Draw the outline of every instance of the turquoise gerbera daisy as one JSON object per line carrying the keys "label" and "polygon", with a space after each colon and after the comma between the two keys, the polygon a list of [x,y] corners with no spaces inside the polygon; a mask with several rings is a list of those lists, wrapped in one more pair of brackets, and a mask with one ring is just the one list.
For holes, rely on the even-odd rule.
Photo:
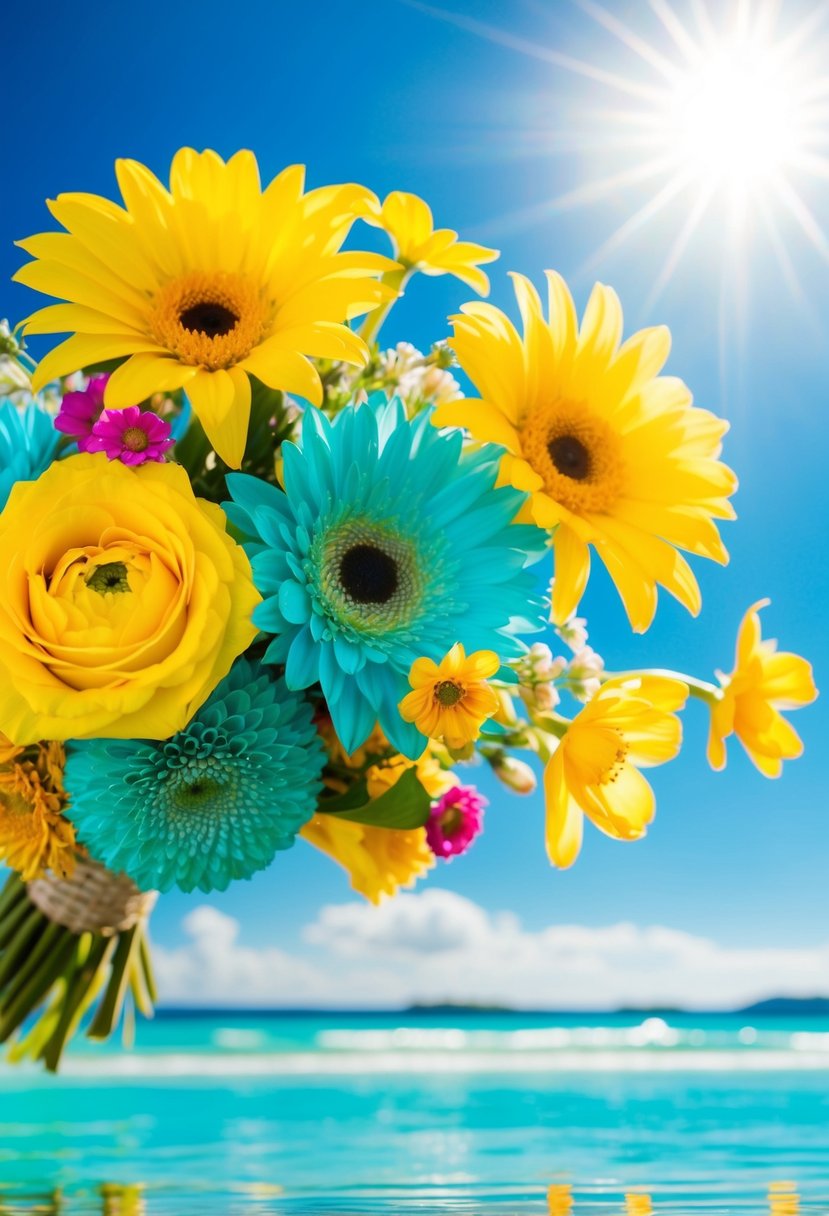
{"label": "turquoise gerbera daisy", "polygon": [[12,401],[3,401],[0,405],[0,511],[4,508],[15,482],[26,480],[35,480],[46,470],[55,458],[61,437],[54,427],[52,416],[34,402],[20,409]]}
{"label": "turquoise gerbera daisy", "polygon": [[424,735],[399,715],[398,703],[409,690],[407,675],[413,661],[423,655],[438,660],[459,640],[470,651],[490,648],[506,659],[526,649],[517,634],[539,628],[540,621],[526,619],[540,607],[533,576],[524,567],[544,550],[539,529],[511,523],[527,496],[511,488],[495,488],[501,451],[492,445],[464,451],[461,431],[438,432],[426,412],[409,422],[401,403],[377,393],[367,405],[344,410],[333,423],[317,410],[306,412],[300,445],[283,444],[285,492],[241,473],[226,479],[233,501],[225,507],[251,559],[255,584],[264,597],[252,618],[263,632],[275,635],[265,655],[268,662],[284,664],[287,686],[298,690],[320,682],[338,736],[348,752],[358,748],[377,722],[398,751],[415,758],[426,746]]}
{"label": "turquoise gerbera daisy", "polygon": [[66,812],[77,828],[78,838],[93,856],[114,870],[126,872],[141,889],[224,890],[232,880],[248,877],[270,864],[276,852],[291,847],[301,826],[314,814],[325,754],[314,727],[310,705],[269,671],[240,658],[185,729],[166,741],[87,740],[69,746],[64,781],[71,802]]}

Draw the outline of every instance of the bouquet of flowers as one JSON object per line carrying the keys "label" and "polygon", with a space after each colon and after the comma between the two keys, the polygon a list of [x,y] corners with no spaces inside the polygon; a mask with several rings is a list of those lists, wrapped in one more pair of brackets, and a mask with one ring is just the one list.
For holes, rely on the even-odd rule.
{"label": "bouquet of flowers", "polygon": [[[696,406],[681,380],[661,375],[671,340],[664,326],[623,337],[618,296],[598,283],[580,320],[563,278],[547,271],[545,304],[530,279],[512,275],[522,331],[498,308],[475,300],[451,318],[452,334],[424,355],[406,343],[384,350],[380,326],[414,274],[451,275],[482,296],[495,252],[435,226],[425,201],[398,191],[383,200],[353,183],[306,190],[302,166],[288,167],[262,190],[255,156],[181,150],[173,160],[169,188],[134,160],[116,163],[121,205],[91,194],[61,194],[48,208],[62,229],[19,242],[30,258],[15,278],[57,300],[0,336],[0,858],[11,871],[0,899],[0,1039],[55,1070],[66,1042],[83,1021],[93,1039],[152,1011],[154,989],[146,923],[158,892],[220,890],[263,869],[300,839],[339,862],[360,894],[377,903],[469,848],[482,827],[485,801],[462,773],[482,761],[516,794],[529,794],[543,771],[547,851],[553,866],[570,867],[581,849],[584,818],[617,840],[641,839],[654,816],[654,794],[641,769],[671,760],[681,748],[680,713],[690,693],[710,708],[709,762],[722,768],[727,737],[736,734],[761,772],[774,777],[802,745],[782,713],[816,696],[809,663],[761,639],[758,603],[741,623],[733,672],[714,683],[666,670],[607,673],[577,612],[594,552],[607,569],[636,632],[650,627],[660,585],[696,615],[701,593],[684,553],[725,563],[717,521],[731,519],[735,474],[718,458],[726,423]],[[389,255],[342,247],[364,224],[390,238]],[[69,334],[35,365],[23,335]]]}

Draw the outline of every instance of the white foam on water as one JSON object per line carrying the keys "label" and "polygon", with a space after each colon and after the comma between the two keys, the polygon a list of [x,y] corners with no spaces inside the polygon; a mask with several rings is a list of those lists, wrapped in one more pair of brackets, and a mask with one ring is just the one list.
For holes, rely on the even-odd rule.
{"label": "white foam on water", "polygon": [[[477,1051],[421,1051],[331,1052],[240,1053],[230,1056],[205,1053],[141,1053],[67,1057],[61,1074],[68,1077],[93,1077],[99,1080],[183,1078],[330,1076],[386,1074],[532,1074],[625,1072],[633,1073],[829,1071],[829,1050],[810,1051],[750,1050],[723,1051],[695,1050],[598,1050],[589,1051],[528,1051],[517,1054]],[[0,1072],[0,1085],[20,1074],[4,1070]]]}

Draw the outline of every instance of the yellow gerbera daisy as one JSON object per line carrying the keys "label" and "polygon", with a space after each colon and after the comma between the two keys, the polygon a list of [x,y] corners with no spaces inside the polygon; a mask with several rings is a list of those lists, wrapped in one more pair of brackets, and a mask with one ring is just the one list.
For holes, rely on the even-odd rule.
{"label": "yellow gerbera daisy", "polygon": [[19,243],[35,260],[16,272],[17,281],[68,302],[40,309],[27,323],[26,333],[73,333],[41,362],[34,377],[35,391],[54,378],[106,360],[127,358],[108,381],[104,402],[111,407],[126,407],[155,393],[184,388],[217,453],[227,464],[238,468],[244,452],[250,408],[250,373],[271,387],[297,394],[318,405],[323,397],[319,376],[308,357],[330,358],[360,364],[368,357],[365,344],[341,322],[374,308],[394,293],[369,276],[397,268],[389,259],[367,253],[339,251],[356,212],[372,195],[358,185],[339,185],[304,192],[304,166],[289,166],[262,191],[255,155],[241,150],[226,163],[214,152],[184,148],[173,158],[169,191],[143,164],[118,159],[115,170],[125,207],[91,194],[63,194],[47,205],[66,233],[45,233]]}
{"label": "yellow gerbera daisy", "polygon": [[361,205],[358,214],[367,222],[386,231],[393,243],[397,260],[407,270],[415,270],[430,276],[453,275],[483,296],[489,293],[489,278],[478,266],[497,260],[500,252],[474,243],[458,240],[458,233],[449,229],[435,229],[431,210],[426,202],[416,195],[395,190],[389,194],[381,205],[378,199],[369,196]]}
{"label": "yellow gerbera daisy", "polygon": [[665,326],[639,331],[621,345],[622,310],[614,290],[597,283],[579,327],[571,294],[559,274],[547,272],[549,291],[548,320],[534,286],[522,275],[512,275],[523,322],[523,340],[505,314],[487,303],[469,303],[454,320],[454,352],[482,397],[446,403],[435,410],[434,424],[465,426],[476,439],[504,445],[502,480],[531,494],[522,517],[552,531],[555,557],[553,620],[562,625],[575,611],[590,574],[590,545],[594,546],[616,584],[634,630],[645,631],[654,617],[659,583],[696,615],[701,604],[698,582],[678,548],[725,563],[728,558],[713,519],[734,517],[727,497],[737,488],[733,472],[717,460],[727,423],[706,411],[692,407],[692,394],[680,379],[658,376],[669,354],[670,336]]}
{"label": "yellow gerbera daisy", "polygon": [[581,849],[584,815],[606,834],[622,841],[642,838],[655,813],[654,791],[638,769],[663,763],[676,757],[681,745],[681,723],[673,711],[680,709],[687,699],[688,687],[679,681],[654,675],[610,679],[574,719],[547,765],[544,776],[547,850],[551,863],[564,869],[573,864]]}
{"label": "yellow gerbera daisy", "polygon": [[379,904],[384,896],[394,896],[400,887],[410,887],[435,864],[435,858],[427,843],[425,827],[407,831],[370,826],[346,820],[330,814],[317,814],[299,832],[307,841],[331,857],[348,872],[353,889],[375,904]]}
{"label": "yellow gerbera daisy", "polygon": [[759,610],[769,604],[768,598],[751,605],[744,616],[738,632],[734,671],[728,675],[719,674],[723,689],[722,696],[712,706],[707,755],[712,768],[719,770],[726,766],[725,738],[735,733],[755,766],[767,777],[779,777],[785,760],[796,758],[803,752],[803,745],[797,733],[779,711],[796,709],[814,701],[817,695],[811,663],[794,653],[778,652],[776,640],[762,640]]}
{"label": "yellow gerbera daisy", "polygon": [[451,749],[459,749],[478,738],[483,722],[500,710],[500,701],[496,692],[486,682],[501,666],[496,652],[485,650],[477,651],[467,657],[463,645],[456,643],[438,665],[426,657],[417,659],[410,669],[409,682],[413,690],[400,701],[399,710],[405,721],[414,723],[427,738],[442,739]]}
{"label": "yellow gerbera daisy", "polygon": [[63,786],[64,748],[57,742],[41,743],[28,748],[15,748],[4,735],[0,735],[0,861],[19,872],[24,881],[31,881],[49,870],[62,877],[71,877],[75,863],[75,835],[73,825],[61,814],[67,800]]}

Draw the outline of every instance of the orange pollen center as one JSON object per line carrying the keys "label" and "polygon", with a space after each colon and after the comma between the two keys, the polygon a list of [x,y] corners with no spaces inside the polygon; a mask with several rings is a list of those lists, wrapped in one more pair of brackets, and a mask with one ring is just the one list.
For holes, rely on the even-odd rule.
{"label": "orange pollen center", "polygon": [[125,430],[122,436],[122,444],[129,450],[135,452],[142,452],[146,450],[149,444],[149,439],[147,434],[141,427],[130,427]]}
{"label": "orange pollen center", "polygon": [[167,283],[155,297],[151,323],[153,334],[157,341],[184,363],[213,370],[226,369],[243,360],[268,334],[275,307],[246,276],[218,271],[210,272],[192,271]]}
{"label": "orange pollen center", "polygon": [[465,694],[465,690],[462,685],[453,680],[444,680],[439,682],[435,685],[434,694],[435,699],[442,707],[447,708],[455,705],[460,702]]}
{"label": "orange pollen center", "polygon": [[555,501],[576,514],[609,511],[624,489],[624,473],[620,437],[606,421],[584,403],[558,399],[530,412],[520,427],[521,453],[543,480],[546,493]]}

